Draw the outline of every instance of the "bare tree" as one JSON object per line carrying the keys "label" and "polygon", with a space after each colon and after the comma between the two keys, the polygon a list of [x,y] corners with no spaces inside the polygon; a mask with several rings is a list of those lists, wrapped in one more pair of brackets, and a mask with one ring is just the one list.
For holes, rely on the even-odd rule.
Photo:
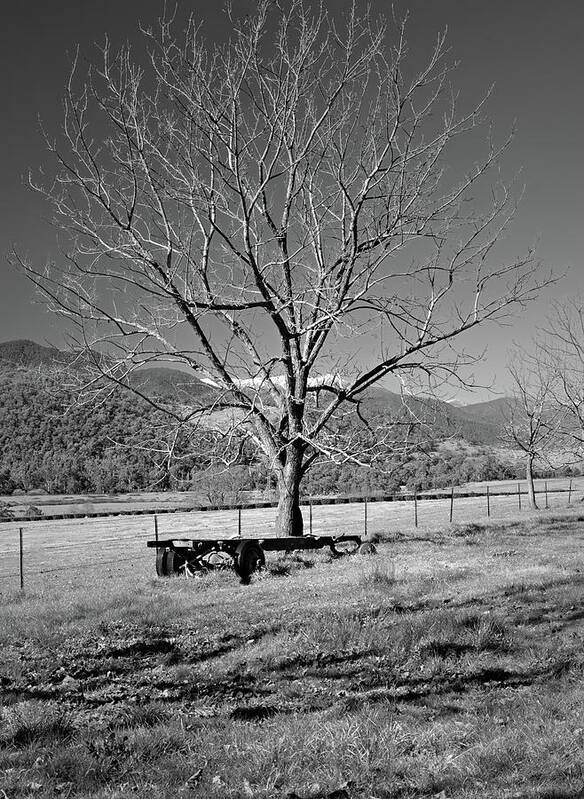
{"label": "bare tree", "polygon": [[[299,0],[280,3],[259,0],[254,16],[234,20],[231,40],[223,47],[207,44],[193,22],[181,33],[173,20],[164,20],[156,31],[144,30],[149,58],[134,59],[129,46],[114,55],[106,41],[98,65],[82,75],[77,59],[66,88],[63,136],[47,140],[56,164],[55,176],[36,186],[48,196],[63,234],[63,256],[43,271],[22,263],[56,312],[77,324],[79,341],[107,379],[126,385],[131,371],[165,358],[195,372],[213,388],[209,401],[198,407],[176,404],[166,408],[180,422],[215,427],[227,440],[236,434],[254,443],[275,472],[279,493],[278,527],[281,534],[302,534],[299,492],[302,477],[319,458],[356,459],[356,450],[335,438],[335,420],[346,408],[357,408],[363,392],[388,375],[463,378],[464,343],[453,349],[465,332],[486,322],[504,318],[537,294],[546,280],[537,279],[531,253],[512,262],[500,260],[494,249],[515,211],[515,202],[496,176],[497,159],[508,144],[487,144],[485,155],[457,179],[445,171],[456,140],[480,125],[485,100],[463,114],[456,108],[444,35],[440,34],[421,68],[407,51],[404,25],[359,14],[357,2],[342,20]],[[472,198],[487,197],[481,209]]]}
{"label": "bare tree", "polygon": [[565,441],[574,462],[582,462],[584,454],[584,318],[583,297],[576,297],[555,303],[543,332],[541,350],[548,370],[554,377],[554,401],[563,412]]}
{"label": "bare tree", "polygon": [[553,457],[562,456],[563,448],[565,414],[556,401],[556,376],[541,357],[539,351],[533,356],[523,351],[516,355],[509,368],[513,386],[513,391],[505,409],[504,437],[507,442],[522,451],[525,455],[527,488],[530,506],[534,509],[538,509],[534,484],[534,467],[536,462],[543,463],[554,468]]}

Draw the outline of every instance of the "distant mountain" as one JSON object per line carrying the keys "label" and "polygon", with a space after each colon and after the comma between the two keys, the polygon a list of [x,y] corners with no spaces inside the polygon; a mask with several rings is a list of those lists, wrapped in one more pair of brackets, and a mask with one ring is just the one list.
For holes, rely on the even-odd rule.
{"label": "distant mountain", "polygon": [[[431,429],[433,435],[437,440],[445,438],[461,438],[472,444],[487,445],[495,445],[500,443],[503,417],[502,406],[489,407],[492,403],[481,403],[483,410],[476,413],[468,410],[477,406],[459,407],[453,404],[429,397],[401,396],[381,387],[376,387],[365,394],[362,402],[365,414],[372,413],[383,416],[386,412],[393,416],[400,414],[410,414],[413,420],[419,420]],[[493,403],[506,402],[495,399]]]}
{"label": "distant mountain", "polygon": [[501,397],[492,400],[463,406],[460,409],[467,417],[487,421],[499,425],[504,423],[511,399],[507,397]]}
{"label": "distant mountain", "polygon": [[[86,493],[141,489],[155,485],[160,488],[203,486],[205,492],[218,490],[213,479],[204,483],[211,460],[207,452],[214,442],[210,424],[181,428],[178,440],[172,430],[174,461],[168,464],[168,417],[152,404],[120,388],[107,393],[100,403],[90,406],[78,401],[70,380],[63,380],[57,365],[68,371],[88,364],[82,353],[65,352],[27,340],[0,342],[0,493],[38,488],[51,492]],[[495,450],[500,441],[506,399],[460,407],[428,397],[403,396],[377,384],[361,396],[359,414],[342,414],[332,422],[330,431],[373,450],[379,445],[379,460],[368,470],[351,463],[321,463],[308,474],[305,490],[314,493],[354,492],[357,485],[362,492],[398,490],[402,484],[420,490],[472,479],[494,479],[509,474],[508,464]],[[128,377],[131,387],[144,396],[190,407],[213,398],[216,390],[188,371],[169,364],[139,368]],[[250,450],[245,452],[245,481],[240,474],[238,488],[255,489],[266,486],[265,464]],[[231,427],[238,410],[214,410],[212,420],[214,429]],[[263,397],[265,413],[275,413],[271,397]],[[413,447],[409,455],[402,446],[402,432]],[[322,408],[327,400],[326,392],[319,399]]]}
{"label": "distant mountain", "polygon": [[145,367],[132,373],[129,381],[132,387],[149,397],[158,396],[187,401],[194,398],[199,399],[212,395],[212,389],[196,377],[182,370],[171,367]]}
{"label": "distant mountain", "polygon": [[[202,381],[182,370],[170,367],[146,367],[137,370],[131,374],[129,381],[132,386],[148,397],[159,396],[177,399],[186,399],[208,395],[211,391]],[[84,356],[74,352],[60,350],[56,348],[44,346],[30,340],[14,340],[0,343],[0,362],[17,368],[35,368],[46,366],[83,364]]]}
{"label": "distant mountain", "polygon": [[[462,407],[435,399],[420,397],[403,397],[381,386],[375,386],[366,391],[362,398],[362,406],[365,416],[387,417],[393,419],[396,415],[411,414],[412,418],[422,420],[430,427],[435,438],[461,438],[473,444],[494,445],[499,442],[507,399],[501,398]],[[139,369],[133,372],[129,380],[132,386],[148,397],[164,397],[186,402],[196,399],[200,400],[212,394],[212,389],[195,376],[179,368],[158,366]],[[75,363],[76,354],[41,345],[29,340],[17,340],[0,343],[0,361],[18,367],[34,367]]]}
{"label": "distant mountain", "polygon": [[23,339],[4,342],[0,342],[0,362],[4,362],[9,363],[14,366],[19,366],[31,368],[43,365],[49,365],[57,363],[65,363],[71,361],[71,356],[67,353],[63,352],[56,348],[44,346],[30,340]]}

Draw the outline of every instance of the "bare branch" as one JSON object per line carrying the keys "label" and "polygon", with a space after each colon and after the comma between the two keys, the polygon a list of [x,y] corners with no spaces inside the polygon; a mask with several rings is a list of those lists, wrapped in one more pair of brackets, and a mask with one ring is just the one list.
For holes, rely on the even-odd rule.
{"label": "bare branch", "polygon": [[[76,58],[65,90],[63,131],[55,140],[46,138],[54,169],[48,181],[32,183],[51,203],[66,253],[43,271],[16,258],[56,312],[78,329],[84,349],[104,355],[96,364],[99,391],[105,379],[140,393],[132,374],[147,365],[170,360],[213,386],[213,398],[199,407],[173,405],[167,409],[177,424],[205,425],[231,443],[236,435],[258,447],[278,477],[283,530],[301,529],[298,505],[300,480],[308,467],[322,457],[368,463],[354,435],[340,436],[347,411],[358,418],[361,400],[377,382],[390,375],[421,374],[464,381],[465,333],[477,326],[505,319],[538,294],[552,278],[539,275],[531,253],[508,262],[497,255],[497,246],[517,207],[511,193],[498,180],[497,165],[511,138],[496,145],[489,139],[484,156],[456,182],[446,170],[459,138],[481,126],[489,92],[468,113],[457,112],[444,33],[417,66],[406,45],[404,22],[377,20],[355,2],[344,19],[294,0],[284,5],[260,0],[254,15],[234,21],[231,39],[223,49],[208,44],[193,20],[183,32],[172,18],[162,20],[158,31],[143,30],[149,59],[137,62],[127,46],[115,54],[106,40],[98,64],[83,75]],[[483,184],[496,184],[482,209],[472,196],[487,196]],[[355,354],[361,341],[366,356]]]}

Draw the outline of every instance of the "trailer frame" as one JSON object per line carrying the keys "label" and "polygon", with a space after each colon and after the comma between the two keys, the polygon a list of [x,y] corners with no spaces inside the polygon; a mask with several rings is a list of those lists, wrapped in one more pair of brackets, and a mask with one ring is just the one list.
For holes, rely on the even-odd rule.
{"label": "trailer frame", "polygon": [[156,571],[159,577],[169,577],[175,575],[194,576],[217,568],[233,568],[243,581],[248,581],[252,573],[265,566],[265,553],[276,551],[287,552],[324,549],[328,546],[333,556],[338,557],[360,551],[372,545],[363,542],[359,535],[328,536],[308,536],[255,538],[247,537],[215,538],[176,538],[150,540],[146,542],[147,547],[156,549]]}

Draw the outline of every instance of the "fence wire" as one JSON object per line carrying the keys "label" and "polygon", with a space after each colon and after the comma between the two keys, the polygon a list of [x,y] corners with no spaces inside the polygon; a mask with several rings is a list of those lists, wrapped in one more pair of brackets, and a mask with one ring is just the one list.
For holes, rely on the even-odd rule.
{"label": "fence wire", "polygon": [[[275,535],[275,513],[273,507],[229,508],[188,512],[180,509],[165,516],[109,514],[105,517],[81,519],[77,518],[12,522],[0,527],[0,584],[5,588],[38,583],[58,575],[71,579],[93,568],[96,579],[114,566],[127,570],[128,564],[144,566],[149,563],[154,576],[155,550],[146,551],[146,541],[154,539],[157,531],[160,540],[181,538],[194,539],[230,538],[240,533],[244,537],[262,538]],[[425,495],[407,499],[359,498],[358,502],[347,503],[337,498],[329,504],[309,503],[304,505],[305,533],[326,534],[390,535],[397,532],[413,532],[418,528],[429,531],[439,529],[451,522],[464,523],[517,518],[528,510],[526,490],[515,482],[502,491],[500,485],[482,492],[456,491],[433,496]],[[556,483],[553,487],[540,486],[537,495],[542,508],[558,509],[582,500],[582,487],[559,488]]]}

